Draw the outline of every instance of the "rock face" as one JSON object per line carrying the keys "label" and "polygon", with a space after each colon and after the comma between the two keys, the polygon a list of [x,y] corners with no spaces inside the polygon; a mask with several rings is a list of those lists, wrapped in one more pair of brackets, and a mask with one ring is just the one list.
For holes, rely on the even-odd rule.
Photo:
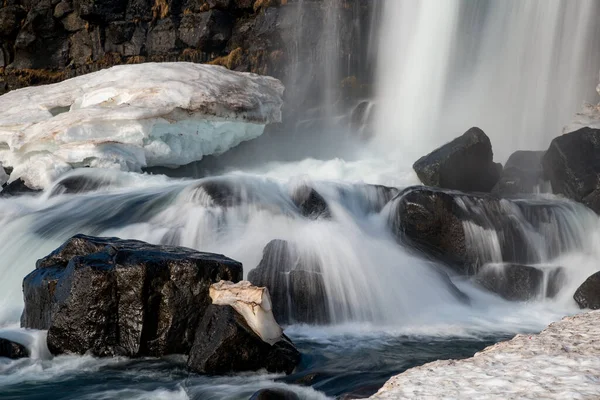
{"label": "rock face", "polygon": [[560,288],[561,284],[561,280],[564,274],[561,268],[556,268],[551,271],[547,272],[549,274],[546,288],[543,287],[544,281],[544,271],[536,267],[516,264],[489,264],[481,268],[474,280],[487,289],[498,294],[505,299],[513,301],[526,301],[537,297],[543,293],[548,297],[554,297]]}
{"label": "rock face", "polygon": [[419,159],[413,166],[419,178],[425,185],[449,189],[471,192],[489,192],[500,179],[501,165],[493,162],[493,154],[490,140],[480,128],[471,128],[461,136]]}
{"label": "rock face", "polygon": [[585,127],[576,131],[559,136],[553,140],[542,160],[544,175],[551,182],[554,193],[561,194],[576,201],[581,202],[589,207],[597,213],[600,213],[600,192],[599,188],[600,176],[600,129]]}
{"label": "rock face", "polygon": [[581,309],[588,308],[596,310],[596,309],[600,309],[600,272],[597,272],[589,277],[577,290],[573,297]]}
{"label": "rock face", "polygon": [[188,368],[198,373],[218,374],[242,371],[255,371],[263,368],[272,373],[291,373],[300,361],[300,354],[286,336],[282,335],[281,339],[272,345],[262,340],[250,327],[245,320],[232,306],[220,305],[210,305],[198,327],[195,340],[188,361]]}
{"label": "rock face", "polygon": [[188,353],[192,345],[199,320],[210,303],[209,290],[210,285],[221,280],[238,281],[242,278],[242,264],[220,255],[198,252],[187,248],[151,245],[139,241],[114,238],[97,238],[77,234],[49,255],[37,262],[36,269],[25,278],[23,284],[25,303],[21,324],[25,328],[48,329],[47,345],[53,354],[73,353],[82,354],[89,351],[98,356],[121,355],[135,357],[182,353]]}
{"label": "rock face", "polygon": [[536,186],[542,183],[543,179],[542,159],[546,151],[517,151],[510,156],[503,169],[499,181],[493,188],[492,193],[500,195],[509,195],[529,193],[533,193]]}
{"label": "rock face", "polygon": [[326,200],[313,188],[307,185],[302,185],[296,189],[292,195],[292,200],[303,216],[314,219],[323,218],[331,218],[331,214]]}
{"label": "rock face", "polygon": [[4,357],[12,359],[16,359],[29,357],[29,352],[26,347],[18,343],[8,340],[9,339],[0,338],[0,358]]}
{"label": "rock face", "polygon": [[293,244],[282,240],[273,240],[264,247],[262,259],[258,266],[248,273],[248,280],[257,286],[264,286],[268,288],[273,302],[273,312],[277,320],[281,323],[291,323],[295,322],[315,324],[322,324],[330,321],[329,306],[324,282],[317,261],[304,258]]}
{"label": "rock face", "polygon": [[[335,103],[347,103],[349,109],[368,94],[373,81],[374,63],[370,62],[373,50],[367,34],[378,9],[371,0],[357,0],[342,3],[320,0],[309,1],[253,0],[128,0],[119,1],[57,0],[49,1],[11,0],[0,4],[0,93],[26,86],[53,83],[116,65],[146,62],[184,61],[222,65],[233,70],[276,76],[290,89],[286,101],[286,114],[301,115],[297,120],[303,119],[331,102],[324,94],[326,88],[342,89]],[[333,66],[344,66],[340,79],[329,83],[323,73],[324,54]],[[292,129],[296,121],[290,121]]]}

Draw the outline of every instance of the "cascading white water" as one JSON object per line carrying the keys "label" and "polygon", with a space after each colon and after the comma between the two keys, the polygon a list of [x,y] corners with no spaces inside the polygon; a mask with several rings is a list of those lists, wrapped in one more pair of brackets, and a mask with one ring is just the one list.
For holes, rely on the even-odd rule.
{"label": "cascading white water", "polygon": [[600,43],[597,20],[600,15],[600,3],[594,0],[446,0],[390,0],[385,3],[384,19],[380,39],[378,79],[377,140],[386,147],[393,145],[400,149],[410,163],[433,149],[461,134],[472,126],[479,126],[490,136],[497,160],[504,162],[514,150],[538,150],[547,148],[551,139],[558,135],[585,101],[594,101],[600,58],[597,49]]}

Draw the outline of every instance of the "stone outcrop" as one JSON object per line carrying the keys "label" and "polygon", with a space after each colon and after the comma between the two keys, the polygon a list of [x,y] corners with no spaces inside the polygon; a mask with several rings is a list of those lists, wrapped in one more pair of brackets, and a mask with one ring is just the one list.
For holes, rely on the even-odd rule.
{"label": "stone outcrop", "polygon": [[492,193],[505,196],[510,195],[534,193],[537,186],[543,183],[543,178],[542,159],[546,151],[517,151],[510,156],[503,169],[499,181],[493,188]]}
{"label": "stone outcrop", "polygon": [[600,272],[597,272],[586,279],[586,281],[578,288],[573,297],[581,309],[587,308],[597,310],[595,309],[600,309]]}
{"label": "stone outcrop", "polygon": [[252,284],[269,288],[273,302],[273,312],[277,320],[281,323],[291,323],[295,322],[315,324],[322,324],[330,321],[329,306],[325,285],[318,261],[300,253],[294,244],[283,240],[273,240],[267,244],[263,250],[263,256],[258,266],[248,273],[248,279]]}
{"label": "stone outcrop", "polygon": [[211,301],[209,294],[210,285],[221,280],[238,281],[242,278],[242,264],[221,255],[203,253],[181,247],[157,246],[138,241],[76,235],[46,257],[37,262],[36,269],[25,278],[23,284],[25,303],[21,324],[25,328],[48,329],[47,345],[53,354],[73,353],[83,354],[89,351],[98,356],[124,355],[133,357],[188,353],[193,343],[198,323]]}
{"label": "stone outcrop", "polygon": [[12,341],[4,338],[0,338],[0,358],[4,357],[11,359],[16,359],[29,357],[29,352],[27,348],[21,344]]}
{"label": "stone outcrop", "polygon": [[490,192],[499,179],[502,166],[493,162],[493,155],[491,142],[482,130],[474,127],[470,129],[461,136],[437,149],[415,162],[413,167],[419,178],[424,185],[468,192]]}
{"label": "stone outcrop", "polygon": [[553,192],[564,196],[584,204],[599,214],[600,211],[600,129],[585,127],[576,131],[559,136],[554,139],[542,160],[544,175],[552,184]]}
{"label": "stone outcrop", "polygon": [[274,373],[291,373],[300,361],[300,354],[283,332],[273,317],[270,298],[267,289],[253,286],[248,282],[233,283],[229,282],[220,282],[211,286],[210,293],[213,303],[207,310],[197,329],[194,343],[188,361],[188,367],[195,372],[214,374],[264,369]]}

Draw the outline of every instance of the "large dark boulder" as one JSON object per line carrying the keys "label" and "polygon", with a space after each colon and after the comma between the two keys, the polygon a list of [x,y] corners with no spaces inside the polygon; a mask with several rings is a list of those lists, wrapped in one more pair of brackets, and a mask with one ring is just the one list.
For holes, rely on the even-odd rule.
{"label": "large dark boulder", "polygon": [[243,317],[230,306],[224,305],[210,305],[199,324],[194,343],[188,361],[188,368],[195,372],[211,374],[218,374],[265,369],[269,372],[290,374],[300,362],[301,356],[289,339],[284,334],[281,339],[272,345],[262,340],[248,325]]}
{"label": "large dark boulder", "polygon": [[517,151],[510,156],[502,171],[500,179],[493,189],[491,193],[502,195],[509,195],[533,193],[536,187],[543,182],[542,159],[546,151]]}
{"label": "large dark boulder", "polygon": [[314,219],[323,218],[331,218],[331,213],[327,203],[323,196],[317,192],[314,188],[308,185],[302,185],[294,189],[291,197],[294,204],[298,207],[300,214],[306,217]]}
{"label": "large dark boulder", "polygon": [[29,357],[29,352],[27,348],[21,344],[12,341],[7,339],[0,338],[0,358],[3,357],[13,359],[25,358]]}
{"label": "large dark boulder", "polygon": [[491,142],[482,130],[474,127],[470,129],[461,136],[437,149],[415,162],[413,168],[424,185],[470,192],[489,192],[500,179],[501,165],[493,162],[493,155]]}
{"label": "large dark boulder", "polygon": [[[560,282],[564,273],[562,268],[555,268],[551,271],[547,271],[548,279],[544,279],[544,270],[531,266],[515,264],[489,264],[481,268],[475,277],[475,281],[482,286],[508,300],[515,301],[527,301],[543,295],[547,297],[554,297],[560,288]],[[544,282],[546,282],[546,286],[544,289]]]}
{"label": "large dark boulder", "polygon": [[[481,265],[492,262],[505,262],[519,264],[533,264],[541,262],[537,239],[530,240],[527,232],[548,230],[548,224],[554,224],[555,229],[561,229],[557,216],[564,212],[563,203],[514,201],[484,194],[470,194],[425,187],[412,187],[406,189],[393,199],[389,211],[389,223],[393,232],[400,241],[429,257],[446,264],[462,274],[475,274]],[[556,255],[563,244],[552,237],[548,237],[545,250],[550,257]],[[497,243],[486,242],[491,234],[496,237]],[[495,249],[498,244],[499,254],[493,254],[489,249]]]}
{"label": "large dark boulder", "polygon": [[263,256],[258,266],[248,273],[248,280],[254,285],[268,288],[271,296],[274,316],[279,323],[300,323],[323,324],[330,321],[329,305],[325,286],[320,266],[317,261],[299,253],[295,245],[283,240],[273,240],[267,244],[263,250]]}
{"label": "large dark boulder", "polygon": [[36,269],[25,278],[23,284],[25,304],[21,325],[26,328],[48,329],[47,345],[53,354],[74,353],[83,354],[89,351],[98,356],[121,355],[135,357],[190,352],[198,322],[204,311],[211,303],[209,292],[210,285],[221,280],[238,281],[242,278],[242,264],[221,255],[199,252],[181,247],[157,246],[139,241],[76,235],[46,257],[37,262]]}
{"label": "large dark boulder", "polygon": [[595,310],[600,308],[600,272],[597,272],[586,279],[586,280],[576,291],[573,297],[581,309],[587,308]]}
{"label": "large dark boulder", "polygon": [[544,175],[551,182],[554,193],[561,194],[569,198],[587,205],[597,213],[600,213],[599,191],[600,175],[600,130],[587,127],[580,130],[559,136],[554,139],[542,160]]}

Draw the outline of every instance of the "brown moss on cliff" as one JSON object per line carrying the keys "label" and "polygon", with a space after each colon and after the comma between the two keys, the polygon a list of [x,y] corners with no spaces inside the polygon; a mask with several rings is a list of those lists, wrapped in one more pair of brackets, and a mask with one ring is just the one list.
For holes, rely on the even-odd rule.
{"label": "brown moss on cliff", "polygon": [[235,69],[237,67],[241,64],[243,57],[243,50],[240,46],[232,51],[226,56],[219,57],[209,62],[209,64],[214,65],[218,65],[223,66],[231,70]]}

